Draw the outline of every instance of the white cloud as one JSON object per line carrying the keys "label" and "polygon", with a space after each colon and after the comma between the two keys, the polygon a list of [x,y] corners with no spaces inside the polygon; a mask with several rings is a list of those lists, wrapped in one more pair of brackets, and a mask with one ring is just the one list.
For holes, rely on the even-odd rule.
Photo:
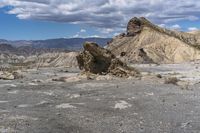
{"label": "white cloud", "polygon": [[117,36],[121,34],[122,33],[117,32],[112,35]]}
{"label": "white cloud", "polygon": [[76,38],[80,37],[81,36],[77,33],[78,34],[76,34],[71,37]]}
{"label": "white cloud", "polygon": [[157,26],[164,28],[168,27],[165,25],[167,24],[160,24]]}
{"label": "white cloud", "polygon": [[97,35],[92,35],[90,36],[86,36],[88,37],[97,38],[101,38],[101,36]]}
{"label": "white cloud", "polygon": [[170,27],[170,29],[175,30],[181,30],[181,26],[177,24],[173,25]]}
{"label": "white cloud", "polygon": [[80,31],[81,33],[85,33],[87,31],[85,29],[81,29]]}
{"label": "white cloud", "polygon": [[71,37],[75,38],[82,37],[80,38],[87,36],[86,32],[88,31],[85,29],[80,29],[80,31],[79,31],[74,35]]}
{"label": "white cloud", "polygon": [[[14,7],[7,12],[10,14],[14,14],[20,19],[31,19],[48,21],[52,21],[77,24],[82,24],[90,26],[97,28],[101,28],[105,34],[113,33],[126,28],[126,25],[129,19],[135,16],[143,16],[148,18],[155,23],[160,24],[165,24],[169,23],[173,21],[183,20],[187,20],[194,21],[199,20],[200,8],[200,1],[194,0],[138,0],[96,0],[98,1],[92,0],[0,0],[0,7],[6,6],[10,6]],[[113,29],[111,30],[106,30],[104,29]]]}
{"label": "white cloud", "polygon": [[100,32],[104,34],[109,34],[113,32],[115,30],[111,28],[102,28],[98,30],[100,31]]}
{"label": "white cloud", "polygon": [[196,27],[190,27],[189,26],[188,31],[195,31],[200,30]]}

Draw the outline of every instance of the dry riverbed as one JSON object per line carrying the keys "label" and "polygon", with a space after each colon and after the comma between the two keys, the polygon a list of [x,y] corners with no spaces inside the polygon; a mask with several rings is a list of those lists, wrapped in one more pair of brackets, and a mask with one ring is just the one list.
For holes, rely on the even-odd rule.
{"label": "dry riverbed", "polygon": [[[180,65],[168,65],[162,66],[150,65],[137,65],[137,68],[144,71],[143,73],[161,74],[163,76],[174,76],[182,78],[186,81],[190,80],[194,83],[189,85],[187,90],[183,90],[180,86],[171,84],[164,84],[164,80],[151,75],[141,79],[128,79],[96,80],[77,80],[66,82],[53,81],[52,79],[63,77],[74,77],[78,74],[79,70],[75,69],[67,69],[68,72],[62,69],[64,68],[50,68],[35,70],[29,70],[24,73],[25,78],[11,81],[0,80],[0,132],[7,133],[14,132],[25,133],[29,132],[44,133],[118,133],[161,133],[168,132],[172,133],[195,132],[200,132],[200,85],[197,78],[198,72],[198,65],[189,64],[185,67],[178,69],[182,66]],[[190,72],[196,70],[194,78],[185,72],[192,73]]]}

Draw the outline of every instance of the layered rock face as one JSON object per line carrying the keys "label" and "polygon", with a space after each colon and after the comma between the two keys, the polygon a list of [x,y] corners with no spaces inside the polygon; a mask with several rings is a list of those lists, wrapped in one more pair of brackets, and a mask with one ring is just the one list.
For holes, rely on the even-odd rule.
{"label": "layered rock face", "polygon": [[24,60],[24,62],[22,63],[29,65],[29,67],[34,67],[32,68],[37,67],[64,67],[62,66],[69,67],[76,67],[78,66],[77,62],[76,57],[78,54],[78,52],[70,52],[66,53],[64,52],[60,52],[58,53],[48,53],[42,54],[38,56],[30,56]]}
{"label": "layered rock face", "polygon": [[113,39],[109,44],[107,48],[116,56],[128,63],[178,63],[195,60],[200,59],[200,36],[197,34],[193,34],[170,30],[159,27],[151,23],[151,22],[144,18],[138,18],[134,17],[136,18],[131,19],[128,24],[127,27],[127,33],[122,35],[122,34],[114,38]]}
{"label": "layered rock face", "polygon": [[84,45],[84,51],[80,53],[77,57],[78,64],[80,69],[85,71],[86,72],[97,74],[111,74],[120,77],[139,76],[140,74],[138,71],[133,68],[129,67],[124,63],[122,62],[117,58],[108,50],[100,47],[95,43],[86,42]]}

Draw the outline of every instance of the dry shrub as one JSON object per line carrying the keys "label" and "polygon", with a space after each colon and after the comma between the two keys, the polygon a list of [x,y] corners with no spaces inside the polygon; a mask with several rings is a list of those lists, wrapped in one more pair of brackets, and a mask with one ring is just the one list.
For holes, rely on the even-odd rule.
{"label": "dry shrub", "polygon": [[177,83],[179,80],[175,77],[170,77],[165,79],[165,84],[172,84],[177,85]]}
{"label": "dry shrub", "polygon": [[162,78],[162,75],[161,74],[157,74],[156,77],[158,78]]}
{"label": "dry shrub", "polygon": [[22,74],[18,72],[14,72],[12,73],[15,79],[20,79],[24,78],[24,74],[23,76]]}

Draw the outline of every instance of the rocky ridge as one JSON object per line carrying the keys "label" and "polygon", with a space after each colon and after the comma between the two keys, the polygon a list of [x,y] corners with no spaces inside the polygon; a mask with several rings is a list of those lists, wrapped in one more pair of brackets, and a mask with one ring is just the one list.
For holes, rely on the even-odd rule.
{"label": "rocky ridge", "polygon": [[128,24],[127,27],[127,33],[125,33],[115,37],[109,44],[107,48],[112,51],[112,53],[123,60],[128,63],[177,63],[189,61],[196,60],[200,59],[200,36],[196,34],[184,33],[185,32],[174,31],[159,27],[159,26],[155,25],[146,19],[142,17],[143,18],[138,18],[134,17],[136,18],[131,19]]}

